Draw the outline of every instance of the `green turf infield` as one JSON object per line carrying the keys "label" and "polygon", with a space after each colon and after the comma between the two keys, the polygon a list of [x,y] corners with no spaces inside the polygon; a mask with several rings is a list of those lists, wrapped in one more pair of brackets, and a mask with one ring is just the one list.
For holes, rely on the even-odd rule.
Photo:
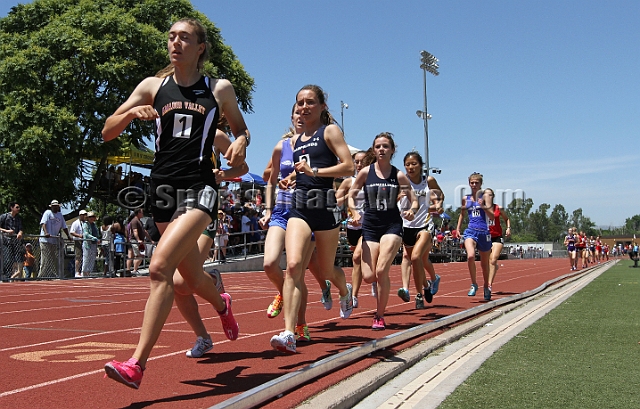
{"label": "green turf infield", "polygon": [[452,408],[599,408],[640,408],[640,268],[629,268],[633,263],[629,260],[623,260],[602,274],[591,283],[503,346],[445,400],[439,408],[445,409]]}

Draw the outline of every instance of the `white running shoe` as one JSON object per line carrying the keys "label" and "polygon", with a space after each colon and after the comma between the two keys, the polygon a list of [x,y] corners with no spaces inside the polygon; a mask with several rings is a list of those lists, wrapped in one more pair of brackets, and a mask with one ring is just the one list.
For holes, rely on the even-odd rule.
{"label": "white running shoe", "polygon": [[345,297],[340,297],[340,317],[344,319],[348,318],[351,314],[353,309],[352,284],[346,284],[348,293]]}
{"label": "white running shoe", "polygon": [[271,346],[276,350],[290,354],[296,354],[296,343],[295,336],[292,332],[288,331],[284,331],[279,334],[272,337],[270,341]]}
{"label": "white running shoe", "polygon": [[331,310],[332,306],[331,287],[331,283],[329,280],[325,280],[326,284],[326,289],[322,291],[321,302],[326,310]]}

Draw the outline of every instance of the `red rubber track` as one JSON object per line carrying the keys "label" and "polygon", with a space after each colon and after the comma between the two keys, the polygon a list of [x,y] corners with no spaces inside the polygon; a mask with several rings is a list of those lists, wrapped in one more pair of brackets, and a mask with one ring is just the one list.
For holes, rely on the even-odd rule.
{"label": "red rubber track", "polygon": [[[439,292],[425,310],[414,310],[415,289],[411,283],[411,302],[405,303],[395,295],[401,284],[399,265],[391,268],[392,289],[385,319],[388,328],[380,333],[370,330],[376,301],[370,294],[371,286],[363,283],[360,293],[360,305],[347,320],[340,319],[337,289],[332,289],[334,307],[327,312],[319,301],[321,293],[311,274],[305,275],[310,292],[307,317],[312,343],[298,343],[298,355],[284,355],[271,349],[269,339],[284,329],[283,316],[267,319],[265,310],[276,293],[264,273],[223,273],[225,289],[233,296],[233,312],[240,325],[240,338],[232,342],[227,340],[221,330],[219,319],[211,306],[198,297],[200,311],[214,341],[214,349],[198,360],[186,358],[184,352],[194,344],[195,336],[174,306],[147,366],[140,390],[133,390],[104,377],[103,364],[112,359],[123,361],[130,357],[137,343],[145,304],[148,296],[148,278],[97,279],[0,284],[0,357],[3,377],[0,386],[0,408],[206,408],[318,360],[374,339],[455,313],[483,303],[481,271],[478,267],[479,291],[475,297],[467,297],[470,282],[467,263],[435,264],[436,271],[442,278]],[[533,289],[554,278],[569,273],[568,259],[502,260],[493,288],[495,299]],[[294,406],[327,387],[433,334],[423,337],[371,356],[297,389],[266,406],[280,409]],[[350,283],[351,268],[344,270]]]}

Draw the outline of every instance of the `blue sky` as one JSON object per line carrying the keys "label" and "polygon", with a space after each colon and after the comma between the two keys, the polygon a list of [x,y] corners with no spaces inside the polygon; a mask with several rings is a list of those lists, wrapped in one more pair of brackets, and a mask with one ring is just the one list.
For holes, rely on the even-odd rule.
{"label": "blue sky", "polygon": [[[340,100],[350,105],[343,115],[347,143],[366,150],[375,135],[386,130],[395,134],[398,150],[394,164],[402,169],[402,156],[414,148],[424,152],[424,128],[415,111],[423,109],[423,75],[420,65],[420,51],[425,49],[440,59],[440,76],[427,75],[428,96],[430,164],[443,170],[436,178],[445,192],[447,204],[458,205],[452,200],[457,186],[466,184],[469,173],[482,172],[486,186],[498,189],[522,189],[534,202],[534,210],[542,203],[562,204],[569,213],[580,207],[598,226],[621,225],[625,219],[639,213],[640,194],[636,185],[639,160],[638,137],[640,126],[640,84],[638,80],[640,40],[640,3],[636,1],[400,1],[396,2],[368,1],[244,1],[224,2],[201,0],[191,2],[221,29],[222,35],[256,82],[253,113],[245,117],[253,138],[247,161],[253,173],[261,174],[276,143],[289,124],[290,110],[298,90],[308,82],[322,86],[329,96],[328,103],[333,116],[340,122]],[[15,1],[0,1],[0,13],[5,16]]]}

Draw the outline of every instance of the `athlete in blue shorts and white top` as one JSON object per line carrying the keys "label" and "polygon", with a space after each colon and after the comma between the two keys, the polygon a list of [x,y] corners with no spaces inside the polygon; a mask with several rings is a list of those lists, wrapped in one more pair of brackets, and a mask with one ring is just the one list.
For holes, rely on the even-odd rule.
{"label": "athlete in blue shorts and white top", "polygon": [[469,176],[469,183],[472,193],[462,199],[462,210],[458,219],[457,227],[457,231],[461,231],[462,222],[467,212],[469,216],[469,223],[463,234],[463,240],[467,256],[468,267],[471,279],[471,286],[468,296],[473,296],[476,294],[478,287],[476,276],[475,253],[476,247],[479,253],[485,288],[485,292],[488,291],[490,254],[492,245],[490,232],[488,226],[488,219],[494,220],[494,216],[492,209],[494,203],[489,195],[483,195],[481,188],[483,180],[481,174],[474,173]]}

